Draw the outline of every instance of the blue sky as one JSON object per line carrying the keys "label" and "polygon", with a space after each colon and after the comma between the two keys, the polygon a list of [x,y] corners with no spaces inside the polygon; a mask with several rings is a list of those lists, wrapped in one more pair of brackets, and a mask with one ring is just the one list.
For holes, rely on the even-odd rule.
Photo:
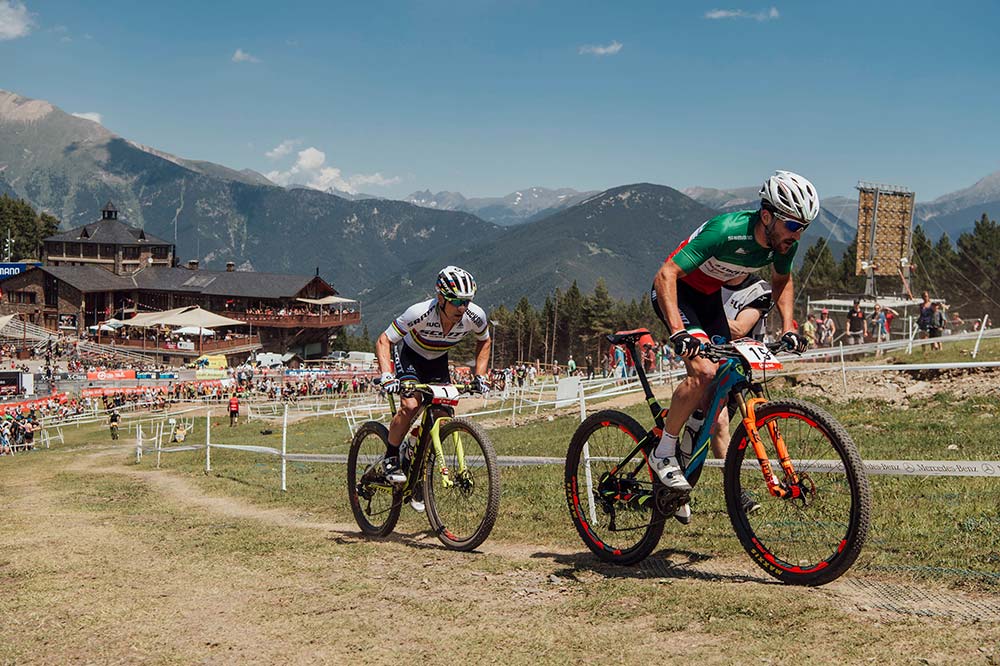
{"label": "blue sky", "polygon": [[1000,168],[1000,70],[996,51],[1000,14],[998,2],[645,2],[421,1],[407,2],[81,2],[0,0],[0,88],[49,101],[69,112],[98,114],[105,126],[122,136],[175,154],[273,174],[278,180],[337,186],[389,197],[420,189],[460,191],[468,196],[500,195],[532,185],[596,190],[641,180],[679,187],[753,185],[778,167],[797,171],[814,180],[822,195],[851,194],[858,179],[906,185],[923,201],[969,185]]}

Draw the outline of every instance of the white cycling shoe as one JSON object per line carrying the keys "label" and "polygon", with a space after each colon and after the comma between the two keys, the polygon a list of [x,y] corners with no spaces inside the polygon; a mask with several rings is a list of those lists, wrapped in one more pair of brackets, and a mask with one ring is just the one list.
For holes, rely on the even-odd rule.
{"label": "white cycling shoe", "polygon": [[691,490],[691,486],[685,478],[676,458],[676,457],[659,458],[651,453],[648,459],[650,467],[656,474],[663,485],[675,490],[682,491]]}
{"label": "white cycling shoe", "polygon": [[678,508],[674,514],[675,519],[682,524],[686,525],[690,524],[692,512],[689,503],[686,503],[679,508]]}

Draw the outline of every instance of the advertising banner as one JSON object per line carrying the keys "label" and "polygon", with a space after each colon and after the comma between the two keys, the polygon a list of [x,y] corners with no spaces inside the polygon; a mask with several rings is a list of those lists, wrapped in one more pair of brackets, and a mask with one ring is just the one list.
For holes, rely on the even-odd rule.
{"label": "advertising banner", "polygon": [[127,370],[118,369],[114,370],[87,371],[87,379],[100,381],[136,379],[136,370]]}
{"label": "advertising banner", "polygon": [[15,395],[21,392],[22,385],[21,378],[22,373],[18,372],[0,372],[0,395]]}
{"label": "advertising banner", "polygon": [[20,274],[26,271],[30,266],[34,266],[36,264],[16,263],[4,263],[0,262],[0,281]]}

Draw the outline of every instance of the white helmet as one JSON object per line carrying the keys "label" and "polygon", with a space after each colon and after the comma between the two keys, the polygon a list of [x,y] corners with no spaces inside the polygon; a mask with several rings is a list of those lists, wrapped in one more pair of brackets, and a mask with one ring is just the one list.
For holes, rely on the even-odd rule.
{"label": "white helmet", "polygon": [[762,202],[768,204],[781,214],[809,223],[815,219],[819,212],[819,198],[816,190],[810,181],[799,175],[789,171],[778,170],[764,182],[759,192]]}
{"label": "white helmet", "polygon": [[436,291],[447,299],[466,299],[470,300],[475,296],[477,285],[472,275],[463,269],[455,266],[447,266],[439,272],[436,285]]}

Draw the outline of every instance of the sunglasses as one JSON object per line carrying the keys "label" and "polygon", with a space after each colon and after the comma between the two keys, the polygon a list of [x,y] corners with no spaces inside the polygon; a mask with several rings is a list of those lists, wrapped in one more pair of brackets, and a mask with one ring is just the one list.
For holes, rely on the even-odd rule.
{"label": "sunglasses", "polygon": [[470,303],[470,299],[446,299],[447,302],[456,307],[461,307],[466,306]]}
{"label": "sunglasses", "polygon": [[794,233],[808,228],[809,224],[793,218],[786,217],[774,211],[773,216],[784,223],[786,229],[790,232]]}

